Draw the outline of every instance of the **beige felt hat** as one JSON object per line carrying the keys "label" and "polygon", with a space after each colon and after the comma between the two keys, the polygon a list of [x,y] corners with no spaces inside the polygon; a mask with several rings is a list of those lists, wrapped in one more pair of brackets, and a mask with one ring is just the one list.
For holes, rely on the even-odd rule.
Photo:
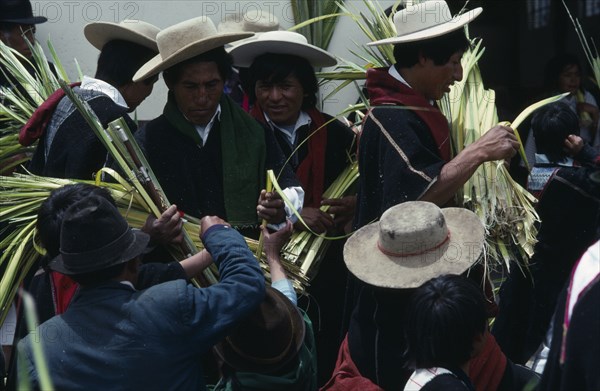
{"label": "beige felt hat", "polygon": [[94,22],[87,24],[84,28],[84,34],[87,40],[100,51],[106,43],[112,40],[122,40],[131,42],[151,49],[158,52],[158,47],[156,41],[156,37],[160,30],[159,28],[149,23],[138,20],[126,20],[117,23],[107,22]]}
{"label": "beige felt hat", "polygon": [[234,65],[240,67],[250,67],[255,59],[260,56],[267,53],[295,55],[304,58],[309,61],[312,66],[317,67],[333,66],[337,64],[337,60],[326,51],[308,43],[307,39],[301,34],[295,32],[285,31],[271,31],[260,34],[256,39],[243,42],[231,49],[230,52],[234,59]]}
{"label": "beige felt hat", "polygon": [[480,15],[482,11],[481,6],[475,9],[459,15],[452,16],[446,1],[440,0],[432,0],[419,3],[414,5],[410,5],[394,14],[393,20],[397,33],[396,37],[389,38],[368,43],[367,46],[373,46],[387,44],[395,44],[423,40],[443,35],[449,33],[458,29],[470,22]]}
{"label": "beige felt hat", "polygon": [[150,60],[139,69],[133,77],[133,81],[143,80],[181,62],[231,42],[250,37],[254,34],[242,32],[236,33],[218,33],[214,24],[208,17],[200,16],[174,25],[164,29],[157,36],[157,41],[159,54]]}
{"label": "beige felt hat", "polygon": [[281,29],[279,21],[277,17],[269,12],[256,9],[251,9],[244,13],[231,14],[227,14],[224,19],[218,24],[217,29],[219,33],[244,32],[252,32],[257,33],[280,30]]}
{"label": "beige felt hat", "polygon": [[484,228],[476,214],[464,208],[447,208],[441,209],[432,203],[420,201],[412,201],[396,205],[384,212],[379,221],[363,227],[354,233],[347,241],[344,248],[344,259],[349,270],[359,279],[373,286],[389,288],[415,288],[432,278],[446,274],[460,274],[464,272],[478,260],[483,250],[484,238]]}

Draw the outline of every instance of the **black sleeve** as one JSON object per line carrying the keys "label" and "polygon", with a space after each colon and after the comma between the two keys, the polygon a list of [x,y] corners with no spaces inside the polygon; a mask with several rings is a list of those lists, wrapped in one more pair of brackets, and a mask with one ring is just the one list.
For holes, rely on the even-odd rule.
{"label": "black sleeve", "polygon": [[[44,171],[45,175],[62,178],[93,179],[93,175],[106,164],[107,150],[79,112],[73,112],[60,127],[52,143]],[[107,96],[98,96],[87,102],[96,114],[103,127],[107,127],[108,123],[123,116],[127,116],[125,108],[117,105]]]}

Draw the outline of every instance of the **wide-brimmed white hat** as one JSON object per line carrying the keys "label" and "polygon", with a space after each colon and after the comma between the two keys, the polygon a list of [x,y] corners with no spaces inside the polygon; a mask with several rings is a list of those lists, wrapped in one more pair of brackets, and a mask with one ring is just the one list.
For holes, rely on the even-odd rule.
{"label": "wide-brimmed white hat", "polygon": [[218,25],[216,30],[220,33],[243,32],[252,32],[257,33],[271,31],[276,31],[281,29],[279,21],[277,17],[269,12],[257,9],[251,9],[244,13],[227,14],[224,19]]}
{"label": "wide-brimmed white hat", "polygon": [[255,59],[260,56],[268,53],[293,55],[304,58],[314,67],[323,67],[337,65],[337,59],[324,50],[308,43],[307,39],[301,34],[295,32],[285,31],[269,31],[261,34],[254,39],[243,42],[231,49],[230,52],[234,59],[234,65],[240,67],[250,67]]}
{"label": "wide-brimmed white hat", "polygon": [[447,208],[441,209],[432,203],[420,201],[412,201],[396,205],[384,212],[379,221],[363,227],[354,233],[347,241],[344,248],[344,260],[351,273],[361,280],[373,286],[389,288],[415,288],[432,278],[446,274],[460,274],[464,272],[478,260],[483,250],[484,236],[484,228],[476,214],[464,208]]}
{"label": "wide-brimmed white hat", "polygon": [[480,15],[482,11],[481,6],[475,9],[453,17],[445,0],[431,0],[420,3],[414,5],[410,5],[396,13],[393,18],[394,24],[396,28],[397,36],[368,43],[366,44],[369,46],[388,44],[395,44],[422,40],[432,38],[446,34],[456,30],[467,24]]}
{"label": "wide-brimmed white hat", "polygon": [[133,77],[133,81],[143,80],[181,62],[231,42],[250,37],[253,33],[240,32],[238,33],[218,33],[214,24],[208,17],[200,16],[174,25],[166,28],[157,34],[157,41],[159,54],[150,60],[139,69]]}
{"label": "wide-brimmed white hat", "polygon": [[138,20],[130,20],[126,19],[118,23],[108,22],[94,22],[87,24],[84,28],[84,34],[87,40],[100,51],[106,43],[112,40],[122,40],[138,44],[158,52],[156,37],[160,30],[158,27],[146,22]]}

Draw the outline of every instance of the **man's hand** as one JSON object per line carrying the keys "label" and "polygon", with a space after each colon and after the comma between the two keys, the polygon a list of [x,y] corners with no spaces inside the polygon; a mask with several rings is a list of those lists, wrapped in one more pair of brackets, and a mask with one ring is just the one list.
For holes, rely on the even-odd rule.
{"label": "man's hand", "polygon": [[183,225],[183,221],[180,216],[176,206],[172,204],[158,219],[150,214],[141,230],[149,235],[152,241],[162,244],[180,244],[183,240],[183,233],[182,229]]}
{"label": "man's hand", "polygon": [[335,226],[338,230],[346,232],[346,228],[352,221],[354,217],[356,205],[356,195],[351,195],[340,198],[334,199],[325,199],[320,203],[323,205],[329,205],[328,213],[334,215],[334,222]]}
{"label": "man's hand", "polygon": [[[324,212],[317,208],[306,207],[301,210],[301,216],[304,221],[309,228],[314,232],[320,234],[329,231],[335,227],[334,220],[329,214]],[[306,231],[306,227],[299,221],[294,224],[296,229]]]}
{"label": "man's hand", "polygon": [[293,231],[293,225],[288,219],[285,226],[279,230],[271,233],[267,227],[261,226],[261,230],[263,234],[263,248],[267,258],[268,263],[270,264],[273,262],[279,262],[279,255],[283,247],[290,237]]}
{"label": "man's hand", "polygon": [[225,225],[231,227],[231,225],[227,222],[219,217],[215,216],[206,216],[201,219],[200,224],[201,228],[200,233],[200,238],[202,235],[202,233],[206,232],[208,229],[214,225]]}
{"label": "man's hand", "polygon": [[270,224],[278,224],[283,222],[286,217],[284,206],[284,202],[276,192],[267,192],[263,189],[260,194],[257,207],[258,218],[266,220]]}
{"label": "man's hand", "polygon": [[513,129],[507,126],[501,125],[496,125],[496,126],[487,131],[482,137],[472,144],[472,145],[482,157],[482,162],[502,160],[513,157],[518,151],[519,147],[519,143]]}
{"label": "man's hand", "polygon": [[269,271],[271,275],[271,281],[273,282],[287,278],[287,276],[280,259],[280,253],[285,243],[291,235],[294,228],[288,219],[285,226],[276,232],[270,233],[268,228],[261,226],[262,234],[263,232],[264,249],[269,267]]}

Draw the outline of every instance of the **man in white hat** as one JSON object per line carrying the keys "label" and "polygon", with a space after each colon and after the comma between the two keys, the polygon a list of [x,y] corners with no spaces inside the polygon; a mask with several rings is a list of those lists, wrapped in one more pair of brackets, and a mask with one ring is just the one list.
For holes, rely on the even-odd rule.
{"label": "man in white hat", "polygon": [[143,66],[134,76],[134,80],[142,80],[156,75],[162,71],[169,93],[163,114],[151,121],[135,135],[168,198],[184,212],[193,216],[216,215],[228,220],[234,226],[245,229],[244,234],[257,236],[259,218],[273,224],[284,224],[286,217],[293,218],[291,210],[284,208],[284,203],[276,194],[264,192],[266,169],[272,169],[279,177],[279,184],[297,209],[301,209],[304,193],[291,170],[287,165],[272,133],[266,130],[223,93],[223,86],[231,71],[232,61],[223,45],[254,35],[250,33],[218,33],[211,19],[201,16],[166,28],[157,35],[159,54]]}
{"label": "man in white hat", "polygon": [[[398,36],[374,42],[367,45],[393,44],[396,64],[387,69],[370,69],[367,74],[367,89],[373,109],[366,116],[359,144],[359,189],[355,227],[359,228],[380,217],[385,210],[399,203],[416,200],[429,201],[441,206],[447,204],[482,162],[507,159],[515,155],[519,145],[512,129],[504,126],[496,126],[453,158],[451,154],[448,121],[434,103],[450,90],[450,85],[462,79],[461,56],[470,46],[462,27],[482,13],[481,7],[453,17],[445,1],[433,0],[409,6],[393,15]],[[401,389],[407,378],[397,373],[403,362],[400,352],[395,349],[400,322],[398,306],[390,299],[393,295],[357,281],[356,297],[351,300],[355,305],[348,333],[349,351],[360,373],[385,389]],[[475,383],[478,389],[496,390],[504,373],[507,359],[503,356],[491,361],[499,366],[478,374],[486,385]],[[490,348],[498,348],[493,338],[488,338]]]}
{"label": "man in white hat", "polygon": [[[258,9],[251,9],[243,13],[229,14],[218,24],[217,29],[219,33],[232,32],[252,32],[256,34],[249,38],[231,43],[226,46],[226,50],[230,51],[232,47],[238,46],[241,43],[255,39],[264,32],[281,30],[280,24],[278,18],[274,15],[266,11]],[[242,71],[235,67],[231,75],[225,84],[225,93],[227,94],[247,112],[251,109],[250,101],[248,96],[245,92],[240,79]]]}
{"label": "man in white hat", "polygon": [[[152,91],[156,77],[133,82],[132,77],[140,67],[157,53],[156,36],[159,30],[156,26],[140,21],[125,20],[119,23],[103,22],[94,22],[85,26],[84,33],[89,42],[100,51],[95,78],[84,76],[80,86],[74,88],[75,92],[90,105],[105,128],[111,121],[124,117],[133,132],[138,128],[127,113],[132,112]],[[104,164],[107,158],[107,151],[71,101],[64,94],[63,90],[58,90],[45,101],[21,131],[19,140],[22,145],[29,145],[39,138],[39,142],[28,168],[35,174],[61,178],[92,179],[94,175]]]}
{"label": "man in white hat", "polygon": [[[324,198],[323,194],[350,163],[350,157],[355,154],[355,134],[343,123],[320,111],[317,106],[319,88],[314,69],[337,65],[335,57],[323,50],[308,43],[306,37],[296,32],[284,31],[270,31],[235,45],[230,51],[236,66],[244,67],[245,82],[250,99],[254,104],[249,114],[275,134],[275,138],[295,172],[305,192],[305,200],[301,215],[308,228],[316,233],[339,233],[350,227],[355,211],[356,193],[337,198]],[[307,290],[318,306],[309,306],[307,312],[317,323],[316,341],[318,358],[319,385],[323,384],[329,377],[333,368],[339,347],[342,326],[343,308],[347,271],[343,261],[342,251],[343,241],[336,241],[327,251],[318,273]],[[294,227],[299,230],[308,229],[298,222]],[[330,208],[325,212],[320,209],[324,204]]]}

